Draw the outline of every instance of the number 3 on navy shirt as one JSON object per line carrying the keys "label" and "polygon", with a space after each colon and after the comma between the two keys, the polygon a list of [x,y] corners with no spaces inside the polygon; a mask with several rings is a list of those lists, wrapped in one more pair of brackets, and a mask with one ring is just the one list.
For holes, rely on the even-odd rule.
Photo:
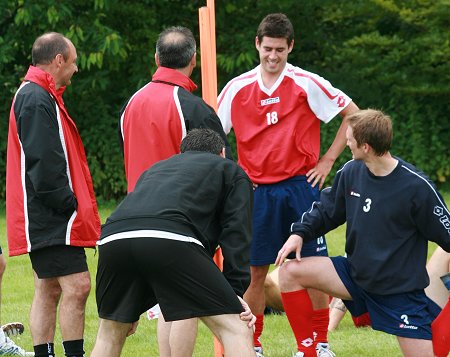
{"label": "number 3 on navy shirt", "polygon": [[363,211],[367,213],[368,212],[370,211],[371,207],[372,200],[370,198],[366,198],[365,203],[365,205],[363,207]]}

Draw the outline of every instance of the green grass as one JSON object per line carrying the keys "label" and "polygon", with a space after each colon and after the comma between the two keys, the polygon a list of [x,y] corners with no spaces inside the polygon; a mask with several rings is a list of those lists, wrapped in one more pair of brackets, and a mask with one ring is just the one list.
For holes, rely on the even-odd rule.
{"label": "green grass", "polygon": [[[31,265],[27,255],[10,258],[5,255],[8,264],[3,280],[1,315],[1,322],[20,321],[24,323],[26,330],[22,336],[15,338],[15,342],[28,350],[32,350],[32,342],[28,323],[29,313],[34,291]],[[329,333],[329,339],[337,356],[353,356],[390,357],[401,356],[395,337],[367,328],[355,328],[348,313],[336,331]],[[285,316],[267,316],[265,320],[265,328],[262,340],[266,353],[266,357],[275,357],[290,356],[295,347],[295,341]],[[156,321],[149,321],[142,315],[137,333],[128,338],[121,356],[128,357],[153,357],[158,356],[156,336]],[[95,274],[97,266],[97,256],[93,249],[88,249],[87,254],[93,287],[87,303],[85,337],[85,349],[88,356],[92,350],[98,326],[98,319],[95,301]],[[211,334],[205,326],[200,323],[196,347],[194,353],[194,357],[208,357],[213,356],[213,339]],[[327,235],[330,255],[340,255],[344,253],[344,228],[341,227]],[[4,210],[0,210],[0,243],[6,254],[6,234]],[[55,348],[57,356],[64,356],[61,343],[61,336],[58,329],[55,339]],[[103,222],[112,210],[114,206],[108,205],[101,208],[100,212]],[[435,248],[435,244],[430,244],[430,255]],[[450,201],[450,194],[445,194],[446,203]]]}

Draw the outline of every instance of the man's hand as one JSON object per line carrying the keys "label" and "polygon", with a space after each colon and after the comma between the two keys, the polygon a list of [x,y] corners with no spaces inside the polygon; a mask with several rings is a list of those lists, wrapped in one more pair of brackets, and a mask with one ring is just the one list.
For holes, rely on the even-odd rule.
{"label": "man's hand", "polygon": [[256,318],[251,311],[248,305],[242,298],[238,296],[238,300],[239,299],[244,310],[245,311],[240,314],[240,318],[243,322],[244,321],[248,322],[248,327],[252,329],[256,321]]}
{"label": "man's hand", "polygon": [[334,161],[329,159],[327,159],[324,155],[319,161],[315,167],[307,172],[306,176],[308,177],[307,182],[311,183],[312,187],[315,187],[318,182],[319,184],[319,189],[321,189],[324,183],[326,178],[329,174],[331,170],[334,163]]}
{"label": "man's hand", "polygon": [[278,253],[275,263],[275,265],[280,266],[285,260],[290,253],[295,252],[296,254],[296,260],[300,261],[302,259],[301,258],[300,254],[303,243],[303,238],[300,236],[296,234],[292,234],[283,246]]}

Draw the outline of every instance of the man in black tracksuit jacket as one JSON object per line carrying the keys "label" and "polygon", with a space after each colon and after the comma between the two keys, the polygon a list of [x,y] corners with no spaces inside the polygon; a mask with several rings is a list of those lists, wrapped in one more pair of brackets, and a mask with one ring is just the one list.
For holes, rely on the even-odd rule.
{"label": "man in black tracksuit jacket", "polygon": [[[133,190],[110,216],[103,227],[99,244],[99,260],[96,295],[99,314],[101,319],[98,337],[92,356],[119,356],[122,346],[118,350],[110,340],[119,334],[123,339],[132,331],[141,314],[158,302],[166,321],[172,321],[200,317],[223,344],[227,354],[235,356],[254,356],[251,337],[254,318],[245,302],[241,298],[250,281],[249,262],[249,250],[251,238],[252,184],[243,170],[233,161],[225,159],[225,144],[217,133],[209,129],[197,129],[190,131],[181,144],[181,153],[154,165],[142,174]],[[223,259],[223,275],[211,258],[218,246],[222,247]]]}

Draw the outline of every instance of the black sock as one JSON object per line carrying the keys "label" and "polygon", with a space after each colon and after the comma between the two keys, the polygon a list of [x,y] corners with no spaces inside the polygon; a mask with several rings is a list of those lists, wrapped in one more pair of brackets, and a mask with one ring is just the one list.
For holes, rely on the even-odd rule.
{"label": "black sock", "polygon": [[35,355],[35,357],[55,357],[54,348],[54,343],[44,343],[46,344],[42,344],[33,346]]}
{"label": "black sock", "polygon": [[70,357],[84,357],[84,342],[83,338],[78,340],[64,341],[62,342],[65,354],[65,356]]}

